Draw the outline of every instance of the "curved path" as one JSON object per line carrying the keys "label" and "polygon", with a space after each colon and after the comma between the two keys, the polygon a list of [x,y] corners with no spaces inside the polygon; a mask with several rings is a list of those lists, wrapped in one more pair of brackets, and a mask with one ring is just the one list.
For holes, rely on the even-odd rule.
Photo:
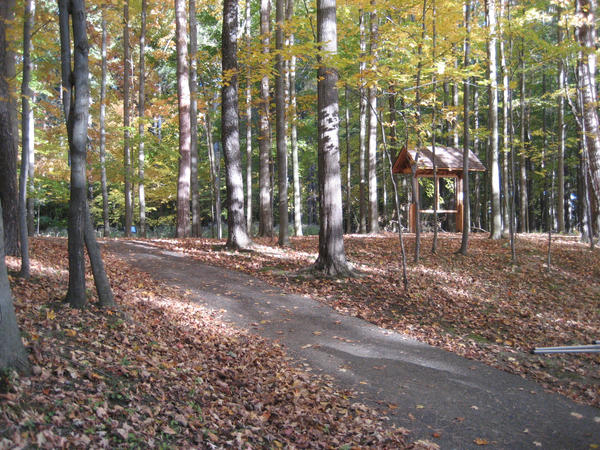
{"label": "curved path", "polygon": [[444,449],[480,448],[482,444],[490,448],[515,449],[526,448],[587,449],[600,447],[600,409],[579,405],[560,395],[546,392],[538,384],[408,338],[398,333],[383,329],[359,319],[342,315],[329,307],[309,298],[282,293],[279,289],[245,274],[203,264],[183,254],[155,248],[149,241],[108,241],[103,248],[118,255],[138,269],[151,274],[153,278],[192,292],[192,299],[211,308],[223,311],[224,319],[269,339],[279,341],[290,355],[310,370],[334,377],[340,386],[358,391],[360,401],[378,407],[397,425],[411,430],[409,441],[426,440],[437,444]]}

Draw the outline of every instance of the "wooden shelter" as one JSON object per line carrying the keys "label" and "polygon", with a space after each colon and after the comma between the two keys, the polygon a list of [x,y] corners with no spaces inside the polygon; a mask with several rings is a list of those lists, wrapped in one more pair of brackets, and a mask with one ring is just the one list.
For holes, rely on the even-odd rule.
{"label": "wooden shelter", "polygon": [[[436,145],[435,158],[437,169],[437,177],[438,189],[436,190],[438,194],[434,200],[438,214],[456,214],[456,231],[462,231],[463,200],[463,150],[456,148]],[[402,174],[413,174],[417,190],[417,195],[420,195],[418,177],[433,177],[433,152],[432,147],[426,146],[418,149],[409,149],[405,147],[401,150],[395,161],[393,168],[393,173]],[[455,192],[455,209],[439,209],[439,178],[454,178],[456,183]],[[486,170],[484,166],[473,152],[469,150],[469,172],[482,172]],[[416,206],[413,199],[409,209],[409,232],[415,232],[417,219]],[[434,213],[433,209],[420,209],[419,213]]]}

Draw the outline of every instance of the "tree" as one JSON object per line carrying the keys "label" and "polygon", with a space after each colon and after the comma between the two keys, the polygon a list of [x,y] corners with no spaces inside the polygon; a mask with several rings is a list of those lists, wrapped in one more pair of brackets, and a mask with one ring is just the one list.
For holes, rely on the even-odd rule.
{"label": "tree", "polygon": [[106,109],[107,67],[107,24],[105,16],[105,10],[103,7],[102,14],[102,33],[101,56],[101,83],[100,106],[100,115],[99,119],[100,133],[100,147],[99,151],[100,155],[101,179],[103,222],[103,234],[105,237],[110,235],[110,227],[108,203],[108,192],[106,166],[106,129],[105,125]]}
{"label": "tree", "polygon": [[139,232],[142,237],[146,237],[146,208],[144,172],[145,159],[144,136],[144,131],[145,123],[144,119],[145,113],[145,51],[146,29],[147,0],[142,0],[140,37],[139,46],[139,75],[138,98],[138,132],[139,136],[138,151],[138,176],[139,212],[140,228]]}
{"label": "tree", "polygon": [[502,198],[503,228],[502,237],[506,237],[510,234],[509,225],[510,216],[509,195],[509,177],[508,170],[509,148],[509,130],[508,126],[509,120],[509,104],[510,85],[507,65],[506,50],[505,46],[506,36],[504,30],[504,24],[508,2],[508,0],[500,0],[500,21],[499,30],[501,38],[499,46],[502,76],[503,81],[502,85],[503,103],[502,107],[503,115],[502,152],[502,189],[503,193]]}
{"label": "tree", "polygon": [[177,188],[176,237],[187,237],[190,233],[189,213],[190,209],[190,191],[191,137],[189,72],[188,67],[187,36],[187,22],[185,0],[175,0],[176,22],[177,73],[177,84],[179,115],[179,172]]}
{"label": "tree", "polygon": [[[463,256],[467,254],[469,234],[471,225],[470,220],[469,174],[469,146],[470,142],[469,129],[469,123],[470,81],[470,77],[466,77],[464,81],[463,94],[463,170],[463,215],[462,219],[463,225],[461,247],[459,251]],[[465,21],[466,35],[464,45],[464,66],[466,69],[469,64],[470,40],[470,0],[465,1]]]}
{"label": "tree", "polygon": [[190,90],[190,178],[192,221],[191,231],[193,237],[199,237],[201,233],[199,195],[198,164],[198,118],[197,93],[198,89],[197,72],[197,29],[196,6],[195,0],[189,0],[190,41],[190,79],[189,77]]}
{"label": "tree", "polygon": [[498,108],[497,75],[496,48],[497,41],[496,32],[496,0],[486,0],[485,4],[486,8],[486,16],[488,27],[488,36],[487,46],[488,60],[489,82],[489,117],[490,137],[489,136],[491,158],[489,164],[489,169],[491,173],[490,179],[492,224],[490,234],[490,239],[500,239],[502,232],[500,200],[499,152],[498,149]]}
{"label": "tree", "polygon": [[[368,195],[369,216],[368,225],[369,233],[378,233],[379,229],[378,218],[379,218],[377,185],[377,131],[378,127],[377,120],[377,86],[371,83],[368,89]],[[378,27],[378,19],[375,0],[371,0],[371,6],[373,9],[370,15],[370,29],[369,52],[372,66],[371,70],[376,71],[377,57]]]}
{"label": "tree", "polygon": [[124,0],[123,27],[123,132],[124,144],[123,142],[124,177],[125,215],[125,226],[124,233],[126,237],[131,236],[133,221],[133,198],[131,178],[132,174],[131,159],[130,136],[130,74],[132,65],[129,45],[129,0]]}
{"label": "tree", "polygon": [[279,246],[285,246],[289,245],[288,219],[288,191],[287,168],[288,164],[287,153],[286,119],[284,87],[285,87],[284,59],[283,55],[285,0],[276,0],[276,64],[275,68],[276,72],[275,87],[276,123],[276,136],[278,179],[279,201],[279,233],[278,242]]}
{"label": "tree", "polygon": [[[294,201],[294,228],[296,236],[303,236],[302,223],[302,211],[301,196],[300,173],[298,154],[297,119],[296,79],[296,57],[293,52],[289,61],[289,68],[288,75],[289,79],[290,113],[289,122],[291,126],[290,137],[292,154],[293,187],[294,191],[293,195]],[[288,0],[287,4],[286,16],[289,23],[293,19],[294,9],[294,0]],[[289,37],[289,45],[294,47],[295,37],[293,30]]]}
{"label": "tree", "polygon": [[520,65],[521,72],[520,77],[520,142],[519,165],[520,169],[519,176],[520,210],[519,231],[524,232],[529,232],[528,221],[528,207],[529,205],[527,191],[527,178],[526,155],[526,142],[527,138],[526,125],[526,117],[527,113],[526,106],[525,62],[524,61],[524,39],[521,40]]}
{"label": "tree", "polygon": [[[72,307],[83,308],[86,303],[84,243],[87,248],[99,300],[100,306],[114,306],[112,293],[95,236],[87,203],[86,156],[88,135],[87,131],[89,112],[89,89],[88,48],[85,8],[84,0],[59,0],[60,41],[61,45],[61,70],[63,93],[65,115],[71,164],[70,177],[70,192],[68,226],[69,285],[66,299]],[[71,55],[71,34],[73,38],[73,55]],[[68,28],[71,21],[72,34]]]}
{"label": "tree", "polygon": [[4,236],[4,242],[6,254],[14,256],[18,255],[18,198],[16,170],[17,166],[17,123],[14,88],[13,83],[15,76],[15,56],[9,45],[8,29],[14,17],[15,0],[7,0],[0,3],[0,175],[0,200],[3,204]]}
{"label": "tree", "polygon": [[21,167],[19,179],[19,228],[21,259],[21,267],[19,275],[25,278],[29,278],[30,273],[27,216],[27,193],[30,158],[32,151],[34,135],[33,125],[33,114],[30,108],[30,101],[32,94],[30,86],[32,66],[31,59],[31,36],[35,11],[35,4],[34,0],[27,0],[25,4],[23,35],[23,71],[21,92],[22,100],[22,148]]}
{"label": "tree", "polygon": [[238,70],[237,55],[238,5],[237,0],[224,0],[223,7],[222,52],[222,66],[223,80],[221,110],[222,122],[221,140],[225,159],[227,194],[228,220],[228,234],[227,247],[234,249],[246,249],[251,243],[247,233],[244,212],[244,197],[239,138],[238,99],[238,83],[237,74]]}
{"label": "tree", "polygon": [[[251,235],[252,231],[252,178],[252,95],[251,66],[249,63],[246,72],[246,77],[247,81],[246,86],[246,225],[248,233]],[[246,52],[251,53],[251,7],[250,0],[246,0],[245,14],[246,28],[245,32],[246,42]]]}
{"label": "tree", "polygon": [[[271,150],[270,108],[269,79],[269,71],[263,68],[264,70],[260,85],[261,97],[261,102],[259,110],[259,236],[273,236],[273,213],[271,203],[271,184],[269,167]],[[262,44],[262,50],[264,57],[263,62],[267,65],[269,57],[270,47],[270,0],[261,0],[260,7],[260,25]]]}
{"label": "tree", "polygon": [[346,260],[344,247],[339,142],[339,113],[337,84],[338,80],[338,74],[336,69],[332,67],[331,60],[337,53],[336,0],[317,0],[317,38],[320,48],[319,62],[317,75],[318,103],[318,141],[320,208],[319,254],[314,266],[315,270],[319,271],[329,276],[345,277],[353,274]]}
{"label": "tree", "polygon": [[582,100],[582,117],[586,132],[584,136],[587,146],[588,166],[590,182],[595,198],[597,211],[600,197],[600,125],[597,108],[596,71],[596,38],[595,17],[597,4],[595,0],[576,0],[575,11],[578,18],[576,30],[576,37],[581,50],[580,76],[579,89]]}
{"label": "tree", "polygon": [[359,64],[360,82],[360,91],[359,122],[360,126],[359,133],[359,175],[360,179],[359,186],[360,190],[359,205],[359,222],[359,230],[361,234],[367,233],[367,213],[368,207],[367,200],[366,165],[366,154],[367,108],[367,91],[364,86],[365,82],[364,75],[366,68],[366,42],[365,21],[366,15],[361,8],[359,13],[360,50],[361,56]]}
{"label": "tree", "polygon": [[[563,93],[565,84],[565,69],[562,57],[558,57],[558,87],[559,91],[558,102],[558,128],[559,132],[558,143],[558,157],[557,170],[558,174],[557,187],[557,230],[560,234],[565,232],[565,174],[565,154],[566,140],[565,105],[565,97]],[[564,37],[564,31],[561,23],[562,17],[562,11],[560,7],[558,9],[557,32],[557,45],[561,47]]]}
{"label": "tree", "polygon": [[[5,260],[4,244],[4,240],[0,238],[0,309],[2,313],[0,316],[0,371],[8,368],[17,370],[20,373],[25,375],[29,373],[30,367],[18,326],[15,313]],[[0,20],[2,23],[1,28],[4,28],[5,21],[7,17],[6,13],[8,8],[4,9],[0,8]],[[3,231],[2,216],[0,215],[0,237],[3,237]],[[0,200],[0,213],[2,212],[2,205]],[[6,30],[0,29],[1,34]],[[3,4],[7,7],[12,5]]]}

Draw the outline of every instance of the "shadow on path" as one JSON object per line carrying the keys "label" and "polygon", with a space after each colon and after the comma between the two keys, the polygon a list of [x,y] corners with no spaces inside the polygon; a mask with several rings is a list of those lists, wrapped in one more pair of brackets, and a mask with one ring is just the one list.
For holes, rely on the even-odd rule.
{"label": "shadow on path", "polygon": [[264,337],[277,341],[285,347],[289,355],[314,372],[333,376],[341,386],[359,391],[360,401],[377,406],[397,425],[411,430],[408,441],[425,440],[439,444],[443,449],[479,448],[477,442],[494,448],[513,449],[527,448],[586,449],[600,445],[600,410],[577,404],[557,394],[546,392],[538,384],[414,340],[356,318],[342,315],[329,307],[309,298],[282,293],[279,289],[245,274],[204,264],[187,255],[157,248],[147,241],[109,241],[104,248],[118,255],[138,269],[151,274],[153,278],[192,292],[192,299],[210,308],[223,311],[224,319]]}

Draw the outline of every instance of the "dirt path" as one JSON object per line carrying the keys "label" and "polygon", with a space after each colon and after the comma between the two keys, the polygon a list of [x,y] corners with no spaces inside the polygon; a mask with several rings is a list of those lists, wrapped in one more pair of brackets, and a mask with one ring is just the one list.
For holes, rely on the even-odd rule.
{"label": "dirt path", "polygon": [[394,423],[411,430],[408,440],[426,440],[437,443],[443,448],[476,448],[480,445],[497,448],[596,448],[600,443],[600,409],[578,405],[559,395],[546,392],[537,384],[427,345],[352,317],[345,316],[320,303],[308,298],[281,293],[277,288],[244,274],[203,264],[181,253],[166,251],[152,246],[150,241],[109,241],[104,248],[117,254],[138,269],[147,272],[157,279],[190,292],[194,300],[216,310],[221,310],[225,319],[252,332],[278,342],[286,348],[289,355],[310,370],[334,377],[340,385],[360,392],[360,400],[369,404],[377,404]]}

